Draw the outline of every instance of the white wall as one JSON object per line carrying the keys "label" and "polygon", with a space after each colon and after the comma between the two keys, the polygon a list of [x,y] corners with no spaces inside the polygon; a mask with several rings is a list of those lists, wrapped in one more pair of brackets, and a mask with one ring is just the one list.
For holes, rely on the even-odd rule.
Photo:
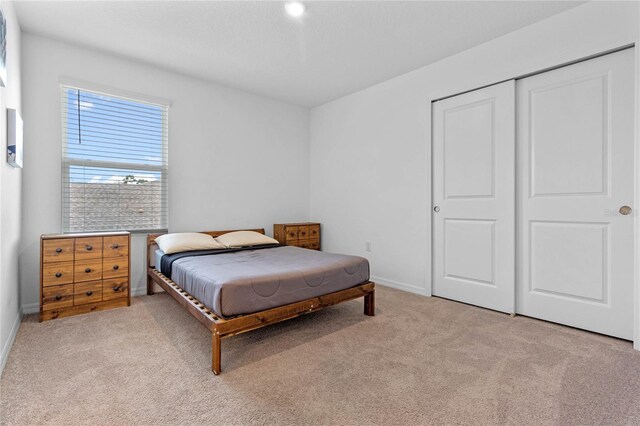
{"label": "white wall", "polygon": [[12,343],[20,323],[20,316],[19,258],[20,252],[22,177],[22,169],[11,167],[6,161],[6,130],[7,126],[6,107],[21,110],[21,34],[12,3],[3,2],[1,7],[7,23],[7,86],[0,89],[0,144],[2,148],[0,158],[0,373],[4,366]]}
{"label": "white wall", "polygon": [[[637,42],[639,38],[638,2],[591,2],[436,63],[311,110],[311,202],[311,219],[323,222],[323,248],[332,251],[364,255],[371,260],[373,280],[423,294],[431,294],[431,227],[430,223],[431,183],[430,159],[431,100],[469,90],[603,52]],[[365,241],[372,241],[372,253],[365,252]]]}
{"label": "white wall", "polygon": [[[25,149],[23,223],[23,254],[21,258],[22,303],[29,312],[38,308],[39,240],[40,234],[61,232],[61,128],[59,81],[61,77],[74,79],[139,94],[171,100],[169,115],[169,224],[172,231],[189,231],[252,227],[263,227],[271,234],[273,222],[308,220],[309,152],[309,111],[305,108],[291,105],[162,70],[127,60],[28,34],[23,34]],[[146,287],[145,272],[145,236],[135,235],[132,246],[132,288],[135,293],[143,292]]]}

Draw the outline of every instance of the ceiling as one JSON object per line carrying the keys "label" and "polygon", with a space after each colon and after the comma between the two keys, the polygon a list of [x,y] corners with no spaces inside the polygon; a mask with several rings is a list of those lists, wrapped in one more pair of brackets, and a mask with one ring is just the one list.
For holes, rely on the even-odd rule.
{"label": "ceiling", "polygon": [[316,106],[434,62],[576,6],[583,2],[556,1],[307,1],[307,14],[300,20],[285,15],[282,1],[16,1],[15,6],[22,30],[119,55],[189,75],[307,107]]}

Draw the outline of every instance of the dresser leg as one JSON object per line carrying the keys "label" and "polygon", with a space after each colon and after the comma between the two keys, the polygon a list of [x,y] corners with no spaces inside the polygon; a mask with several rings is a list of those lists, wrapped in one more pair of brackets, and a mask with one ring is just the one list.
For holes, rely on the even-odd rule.
{"label": "dresser leg", "polygon": [[215,375],[221,374],[221,340],[220,336],[214,328],[212,335],[212,370]]}
{"label": "dresser leg", "polygon": [[368,316],[375,316],[375,290],[372,290],[371,292],[367,294],[364,298],[364,314]]}

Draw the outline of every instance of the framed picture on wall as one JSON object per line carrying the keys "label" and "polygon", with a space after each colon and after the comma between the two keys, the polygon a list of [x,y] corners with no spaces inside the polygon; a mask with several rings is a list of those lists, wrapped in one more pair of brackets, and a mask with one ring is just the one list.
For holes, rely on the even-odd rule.
{"label": "framed picture on wall", "polygon": [[14,167],[21,168],[23,167],[23,122],[17,110],[8,108],[7,111],[7,162]]}
{"label": "framed picture on wall", "polygon": [[6,87],[7,83],[6,57],[6,32],[7,34],[6,20],[1,9],[0,12],[0,86]]}

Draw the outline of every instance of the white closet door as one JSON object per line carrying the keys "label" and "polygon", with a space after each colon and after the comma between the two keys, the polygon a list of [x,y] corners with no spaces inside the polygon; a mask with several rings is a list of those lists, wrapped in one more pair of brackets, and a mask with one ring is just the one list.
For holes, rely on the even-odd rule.
{"label": "white closet door", "polygon": [[434,275],[432,288],[434,295],[509,313],[514,312],[515,269],[514,264],[515,200],[514,189],[515,169],[515,130],[514,125],[515,81],[509,81],[437,102],[433,106],[433,260]]}
{"label": "white closet door", "polygon": [[518,239],[520,251],[517,308],[518,313],[627,339],[633,338],[634,213],[628,208],[634,208],[634,62],[633,49],[624,51],[558,69],[518,81],[517,86],[518,103],[519,231]]}

